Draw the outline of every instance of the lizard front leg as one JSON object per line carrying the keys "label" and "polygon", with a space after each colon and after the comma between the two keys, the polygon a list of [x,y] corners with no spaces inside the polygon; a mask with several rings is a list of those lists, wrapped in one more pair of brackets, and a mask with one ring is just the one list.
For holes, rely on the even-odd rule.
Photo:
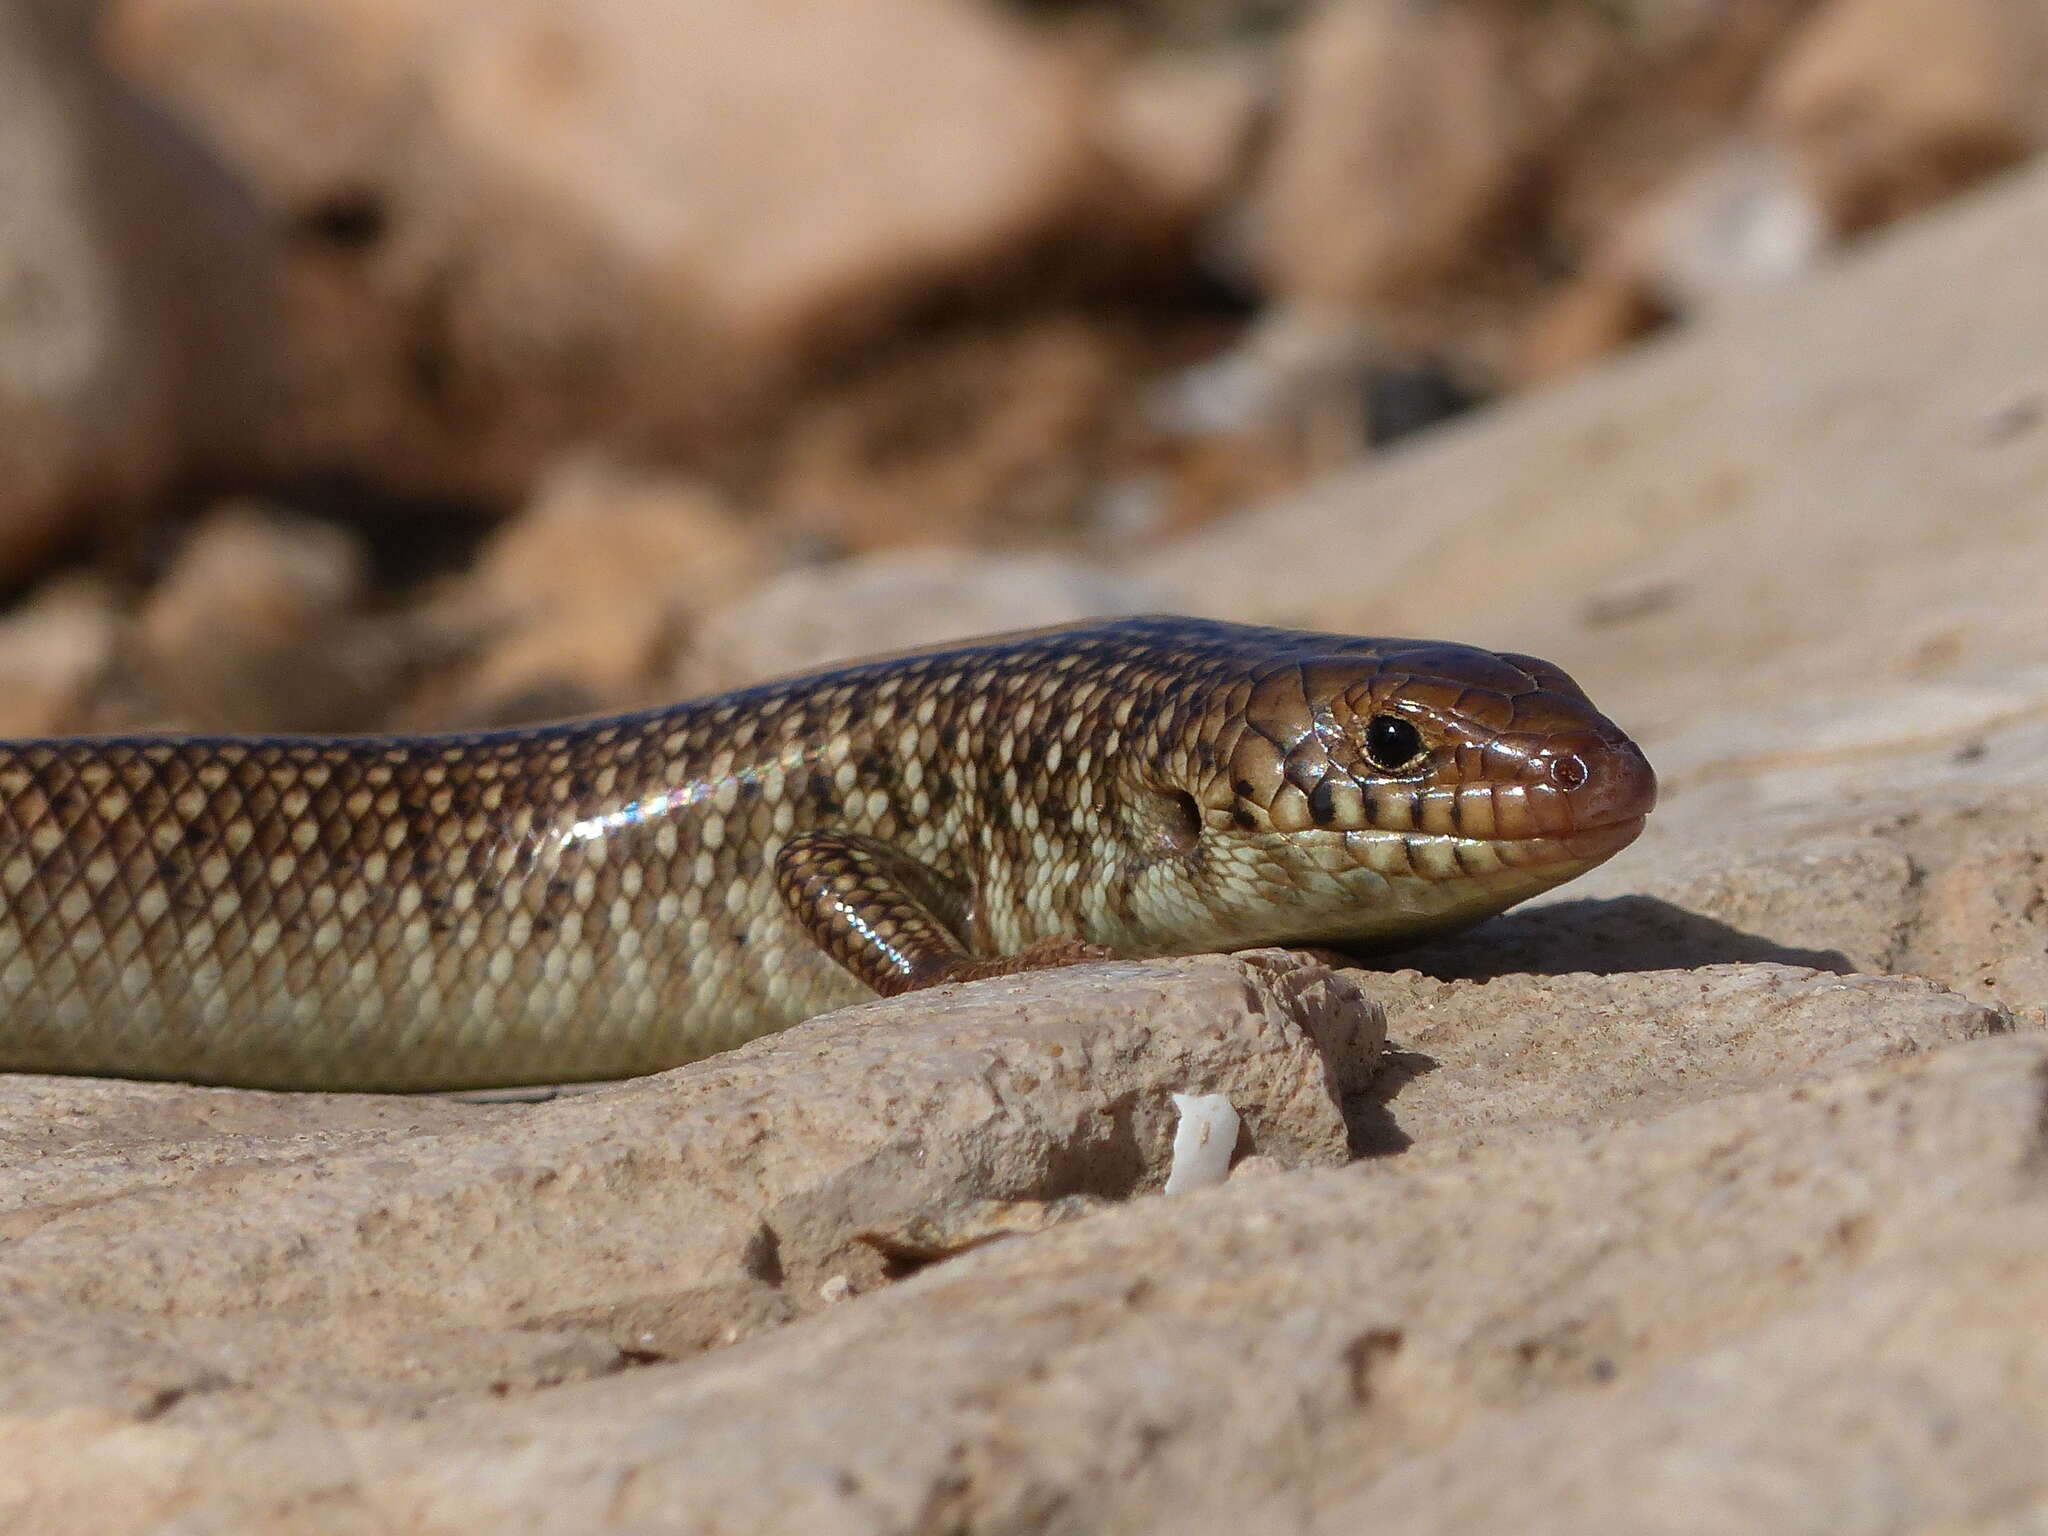
{"label": "lizard front leg", "polygon": [[778,851],[775,865],[776,887],[786,907],[821,950],[880,995],[889,996],[949,982],[975,980],[1114,957],[1114,952],[1071,935],[1039,940],[1017,954],[984,959],[975,957],[942,912],[966,913],[970,904],[957,885],[929,866],[881,840],[854,833],[815,831],[796,835]]}

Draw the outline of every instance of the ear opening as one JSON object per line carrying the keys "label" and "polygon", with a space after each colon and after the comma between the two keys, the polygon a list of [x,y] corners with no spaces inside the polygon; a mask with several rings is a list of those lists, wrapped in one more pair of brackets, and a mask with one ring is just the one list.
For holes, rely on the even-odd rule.
{"label": "ear opening", "polygon": [[1162,853],[1172,856],[1187,856],[1199,847],[1202,823],[1201,809],[1194,796],[1185,790],[1175,789],[1166,792],[1163,799],[1159,836]]}

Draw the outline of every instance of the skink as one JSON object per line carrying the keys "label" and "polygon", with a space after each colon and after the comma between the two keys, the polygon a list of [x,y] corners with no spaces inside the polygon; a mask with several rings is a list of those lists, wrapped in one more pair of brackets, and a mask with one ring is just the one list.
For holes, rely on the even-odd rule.
{"label": "skink", "polygon": [[104,1074],[279,1088],[418,1090],[621,1077],[679,1065],[864,996],[1110,954],[1135,957],[1294,942],[1384,947],[1470,923],[1587,870],[1630,843],[1656,799],[1644,754],[1551,664],[1467,647],[1149,617],[1010,636],[845,667],[650,712],[487,734],[330,738],[78,738],[0,743],[0,1070]]}

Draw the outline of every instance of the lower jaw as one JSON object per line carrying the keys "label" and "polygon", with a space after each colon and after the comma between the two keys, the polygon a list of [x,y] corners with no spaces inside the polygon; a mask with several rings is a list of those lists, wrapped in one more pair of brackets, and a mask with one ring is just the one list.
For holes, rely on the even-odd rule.
{"label": "lower jaw", "polygon": [[1495,873],[1444,882],[1421,881],[1423,892],[1416,906],[1396,917],[1360,926],[1354,922],[1347,934],[1325,936],[1324,940],[1367,953],[1404,948],[1464,929],[1582,875],[1632,843],[1644,829],[1644,817],[1632,821],[1544,840],[1548,856],[1517,864],[1504,863]]}
{"label": "lower jaw", "polygon": [[1631,844],[1644,830],[1646,818],[1638,817],[1631,820],[1567,835],[1556,840],[1573,862],[1604,860]]}

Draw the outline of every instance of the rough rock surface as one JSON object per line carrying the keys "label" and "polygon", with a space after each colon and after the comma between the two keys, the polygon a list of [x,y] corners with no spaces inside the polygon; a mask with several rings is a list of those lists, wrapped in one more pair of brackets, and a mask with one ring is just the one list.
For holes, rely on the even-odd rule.
{"label": "rough rock surface", "polygon": [[[317,1098],[37,1079],[0,1080],[0,1523],[31,1529],[892,1531],[2026,1531],[2048,1510],[2048,1184],[2048,520],[2047,175],[2019,177],[1784,291],[1727,305],[1695,332],[1168,552],[1144,574],[1183,604],[1248,619],[1454,634],[1564,661],[1663,767],[1669,795],[1637,848],[1543,902],[1373,971],[1334,971],[1269,955],[1083,969],[855,1009],[679,1073],[536,1104]],[[1169,1092],[1229,1092],[1259,1154],[1219,1189],[1157,1199]],[[874,1247],[924,1225],[1022,1235],[920,1267]],[[1096,1196],[1061,1223],[1047,1202]]]}

